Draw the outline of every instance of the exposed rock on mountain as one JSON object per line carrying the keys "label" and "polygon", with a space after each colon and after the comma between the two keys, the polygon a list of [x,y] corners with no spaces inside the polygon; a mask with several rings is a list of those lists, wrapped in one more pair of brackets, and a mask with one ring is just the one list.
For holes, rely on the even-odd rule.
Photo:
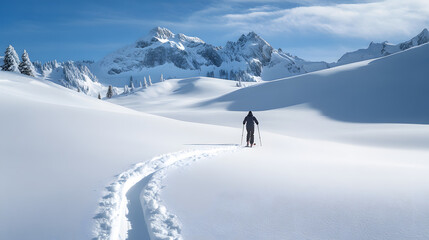
{"label": "exposed rock on mountain", "polygon": [[161,70],[169,69],[164,73],[167,78],[176,77],[184,77],[202,75],[235,80],[239,78],[245,81],[271,80],[280,77],[285,77],[327,68],[329,64],[322,62],[318,63],[308,62],[274,48],[254,32],[243,35],[235,42],[227,42],[226,47],[217,47],[207,43],[196,37],[189,37],[183,34],[175,34],[165,28],[156,27],[149,34],[132,45],[123,48],[107,56],[99,62],[97,68],[98,74],[119,75],[140,75],[150,72],[156,75],[161,75]]}

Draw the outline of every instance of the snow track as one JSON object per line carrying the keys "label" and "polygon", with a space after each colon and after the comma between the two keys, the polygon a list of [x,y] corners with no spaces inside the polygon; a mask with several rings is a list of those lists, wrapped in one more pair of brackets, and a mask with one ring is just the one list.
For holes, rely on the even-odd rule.
{"label": "snow track", "polygon": [[128,232],[131,228],[131,223],[127,217],[129,209],[127,207],[129,200],[126,195],[132,187],[138,183],[143,183],[141,199],[140,200],[143,208],[144,218],[148,231],[151,240],[160,239],[182,239],[181,234],[181,225],[177,217],[166,209],[160,198],[160,194],[162,187],[162,180],[165,176],[168,169],[172,167],[179,167],[188,165],[195,161],[208,158],[224,152],[230,152],[239,148],[234,145],[226,145],[222,147],[183,151],[162,155],[145,162],[139,163],[130,169],[118,175],[115,181],[110,184],[106,189],[107,191],[100,201],[98,210],[95,219],[94,239],[101,240],[105,240],[128,239]]}

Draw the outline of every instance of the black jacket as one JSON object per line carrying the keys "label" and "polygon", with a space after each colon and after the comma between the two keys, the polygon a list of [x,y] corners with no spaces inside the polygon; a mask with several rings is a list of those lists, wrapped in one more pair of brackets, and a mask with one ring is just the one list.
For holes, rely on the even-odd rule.
{"label": "black jacket", "polygon": [[254,123],[259,124],[258,120],[252,115],[248,115],[244,118],[243,123],[243,125],[246,124],[246,129],[253,129],[254,127]]}

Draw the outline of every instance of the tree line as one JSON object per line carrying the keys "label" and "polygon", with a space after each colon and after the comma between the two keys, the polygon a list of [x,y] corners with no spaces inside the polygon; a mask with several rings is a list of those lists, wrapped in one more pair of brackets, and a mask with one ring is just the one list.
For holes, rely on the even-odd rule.
{"label": "tree line", "polygon": [[[129,84],[124,86],[124,89],[123,94],[128,94],[135,91],[136,88],[135,87],[134,83],[135,81],[131,75]],[[152,85],[153,84],[150,76],[149,74],[148,78],[144,77],[143,79],[143,83],[141,80],[139,83],[139,88],[141,89],[145,89]],[[107,98],[112,98],[115,94],[113,87],[114,86],[109,85],[108,88],[106,95]],[[165,80],[163,76],[161,73],[160,82],[164,82]],[[101,95],[99,94],[98,98],[101,99]]]}

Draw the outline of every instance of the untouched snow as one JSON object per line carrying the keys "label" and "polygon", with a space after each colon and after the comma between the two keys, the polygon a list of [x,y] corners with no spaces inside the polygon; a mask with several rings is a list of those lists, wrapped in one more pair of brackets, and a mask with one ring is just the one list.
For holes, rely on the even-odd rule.
{"label": "untouched snow", "polygon": [[429,169],[427,161],[429,154],[428,150],[422,151],[401,150],[354,146],[323,141],[309,141],[263,134],[264,146],[244,152],[238,152],[220,159],[201,162],[181,171],[172,171],[168,172],[161,197],[168,209],[178,216],[183,226],[182,236],[186,239],[342,239],[427,239],[429,235],[427,225],[429,221],[429,208],[427,203],[429,199],[428,177]]}

